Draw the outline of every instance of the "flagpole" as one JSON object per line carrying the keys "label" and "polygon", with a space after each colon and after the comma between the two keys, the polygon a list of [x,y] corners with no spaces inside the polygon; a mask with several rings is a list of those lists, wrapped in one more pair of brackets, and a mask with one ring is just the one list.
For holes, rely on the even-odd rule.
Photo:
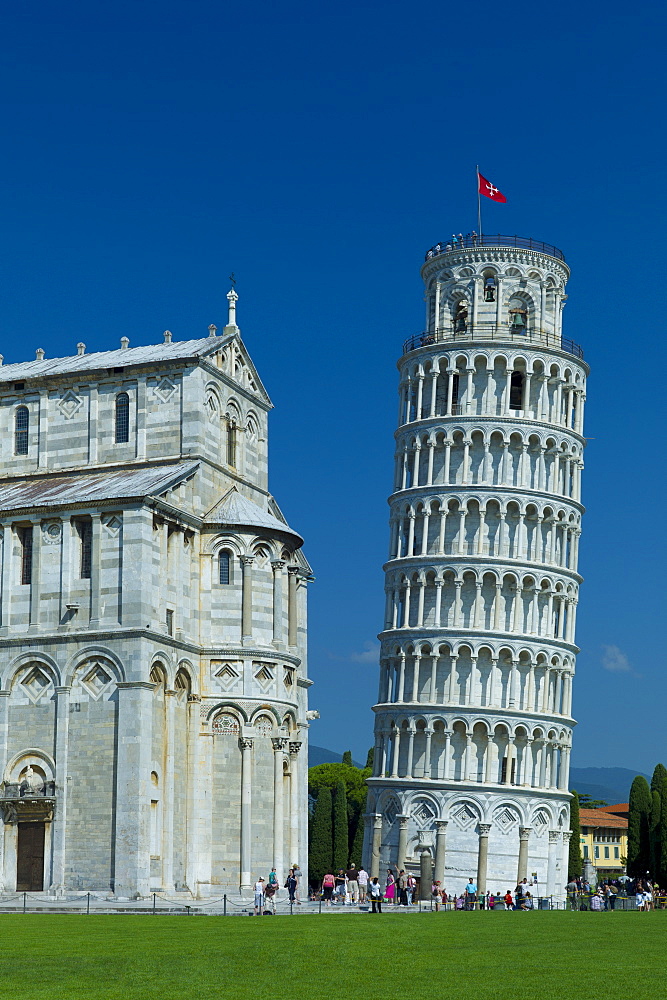
{"label": "flagpole", "polygon": [[479,166],[476,164],[477,188],[478,214],[478,229],[480,238],[482,235],[481,205],[480,189],[479,174]]}

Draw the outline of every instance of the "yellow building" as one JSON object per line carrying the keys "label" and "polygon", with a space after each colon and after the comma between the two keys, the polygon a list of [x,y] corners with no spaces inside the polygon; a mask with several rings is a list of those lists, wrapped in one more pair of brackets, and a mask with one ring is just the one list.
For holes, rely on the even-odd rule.
{"label": "yellow building", "polygon": [[624,874],[627,856],[628,804],[621,804],[592,809],[580,808],[581,848],[582,859],[591,861],[600,877]]}

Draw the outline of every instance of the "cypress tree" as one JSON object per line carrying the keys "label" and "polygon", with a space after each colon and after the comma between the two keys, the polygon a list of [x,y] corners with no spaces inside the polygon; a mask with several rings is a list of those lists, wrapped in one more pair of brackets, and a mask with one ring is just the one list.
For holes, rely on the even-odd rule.
{"label": "cypress tree", "polygon": [[362,863],[364,832],[364,816],[362,811],[358,817],[355,831],[350,850],[350,862],[356,864],[359,868]]}
{"label": "cypress tree", "polygon": [[324,785],[318,792],[311,821],[310,836],[309,865],[309,875],[313,882],[321,881],[324,875],[331,872],[332,866],[332,845],[333,841],[332,826],[332,801],[331,790]]}
{"label": "cypress tree", "polygon": [[372,770],[374,762],[374,749],[375,748],[371,747],[368,752],[365,767],[365,769],[369,769]]}
{"label": "cypress tree", "polygon": [[628,834],[628,851],[627,870],[629,875],[636,877],[645,875],[649,864],[650,828],[650,816],[652,799],[648,783],[644,777],[638,775],[632,782],[629,799]]}
{"label": "cypress tree", "polygon": [[582,863],[580,843],[581,831],[580,824],[579,801],[579,797],[577,792],[572,789],[571,793],[573,797],[570,806],[570,829],[572,833],[569,845],[568,874],[568,878],[582,875]]}
{"label": "cypress tree", "polygon": [[649,869],[653,878],[657,878],[660,869],[661,847],[661,836],[660,832],[661,816],[661,796],[659,790],[652,790],[651,795],[650,830],[649,843]]}
{"label": "cypress tree", "polygon": [[346,765],[353,766],[352,755],[350,750],[346,750],[342,757],[342,763]]}
{"label": "cypress tree", "polygon": [[345,784],[340,780],[335,787],[333,803],[333,866],[336,872],[347,867],[348,859],[348,821],[347,798]]}
{"label": "cypress tree", "polygon": [[657,790],[662,796],[662,790],[664,781],[667,777],[667,769],[659,762],[655,767],[652,778],[650,787],[652,792]]}
{"label": "cypress tree", "polygon": [[659,867],[658,880],[661,886],[667,884],[667,776],[663,780],[661,790],[661,814],[659,828],[659,838],[660,844]]}

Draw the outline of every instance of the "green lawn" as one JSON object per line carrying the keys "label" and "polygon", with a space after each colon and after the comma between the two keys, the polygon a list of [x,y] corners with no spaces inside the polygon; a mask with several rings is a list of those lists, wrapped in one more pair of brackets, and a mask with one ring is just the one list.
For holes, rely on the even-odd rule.
{"label": "green lawn", "polygon": [[329,998],[418,998],[516,998],[520,1000],[569,1000],[573,998],[653,998],[660,995],[667,911],[648,913],[532,912],[352,915],[246,918],[147,916],[1,915],[2,965],[0,996],[26,1000],[67,998],[145,1000],[228,998],[234,1000]]}

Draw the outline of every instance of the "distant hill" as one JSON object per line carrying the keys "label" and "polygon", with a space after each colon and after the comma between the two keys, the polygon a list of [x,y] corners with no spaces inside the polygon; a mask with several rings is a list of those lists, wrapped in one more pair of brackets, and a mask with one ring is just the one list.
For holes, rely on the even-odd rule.
{"label": "distant hill", "polygon": [[[311,767],[326,763],[342,763],[342,755],[321,747],[309,744],[308,757],[308,766]],[[361,769],[364,765],[353,760],[353,765]]]}
{"label": "distant hill", "polygon": [[[632,781],[640,772],[625,768],[586,767],[582,768],[571,767],[570,772],[570,787],[581,793],[585,793],[596,799],[604,800],[609,804],[627,802]],[[331,750],[310,744],[309,749],[309,768],[324,763],[342,763],[342,755]],[[355,767],[363,767],[361,763],[354,761]],[[649,782],[651,776],[643,775]]]}
{"label": "distant hill", "polygon": [[[630,787],[634,778],[643,772],[622,768],[586,767],[582,768],[570,767],[570,788],[574,789],[579,793],[587,793],[595,799],[601,799],[610,804],[614,804],[628,801]],[[650,775],[643,775],[650,784]]]}

